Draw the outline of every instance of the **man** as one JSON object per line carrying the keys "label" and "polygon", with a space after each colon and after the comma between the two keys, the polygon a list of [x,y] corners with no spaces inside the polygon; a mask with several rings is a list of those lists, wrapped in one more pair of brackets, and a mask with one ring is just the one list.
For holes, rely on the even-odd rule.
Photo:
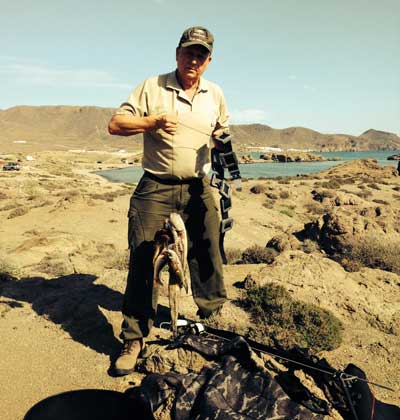
{"label": "man", "polygon": [[176,51],[177,69],[173,72],[148,79],[139,85],[117,111],[109,123],[109,132],[114,135],[128,136],[143,133],[144,145],[142,165],[145,172],[130,200],[128,235],[131,250],[130,265],[123,307],[124,318],[121,335],[124,341],[124,346],[120,356],[115,363],[115,374],[124,375],[133,371],[138,357],[143,347],[143,338],[148,335],[155,318],[157,306],[157,288],[153,288],[153,240],[155,232],[162,227],[165,219],[172,212],[178,212],[184,220],[188,235],[188,261],[191,277],[193,297],[199,309],[198,314],[203,317],[207,317],[220,308],[226,300],[226,293],[223,281],[222,262],[219,247],[219,215],[206,175],[210,168],[210,148],[213,144],[213,139],[228,129],[228,116],[224,97],[220,88],[201,77],[211,61],[214,37],[208,30],[202,27],[193,27],[184,31]]}

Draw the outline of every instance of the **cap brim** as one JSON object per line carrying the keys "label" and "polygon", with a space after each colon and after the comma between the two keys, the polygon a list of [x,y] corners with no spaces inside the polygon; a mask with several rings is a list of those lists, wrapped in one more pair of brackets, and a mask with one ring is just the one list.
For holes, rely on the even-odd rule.
{"label": "cap brim", "polygon": [[184,48],[188,47],[192,45],[200,45],[204,47],[210,52],[212,52],[212,47],[208,44],[206,42],[198,41],[189,41],[181,44],[180,46]]}

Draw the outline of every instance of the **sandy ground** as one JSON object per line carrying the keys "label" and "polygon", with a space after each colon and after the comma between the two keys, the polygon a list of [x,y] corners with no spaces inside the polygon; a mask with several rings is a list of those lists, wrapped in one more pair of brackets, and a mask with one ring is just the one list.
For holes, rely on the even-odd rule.
{"label": "sandy ground", "polygon": [[[99,157],[59,152],[49,153],[34,154],[35,161],[24,164],[22,172],[0,173],[0,272],[12,274],[13,278],[0,277],[0,419],[20,419],[36,403],[50,396],[64,391],[90,388],[123,391],[139,383],[143,375],[136,373],[123,378],[114,378],[108,370],[119,349],[120,308],[125,285],[127,248],[127,212],[132,185],[112,184],[92,173],[98,166]],[[235,284],[250,274],[261,284],[271,280],[284,285],[294,297],[317,304],[339,316],[345,327],[343,343],[338,349],[322,354],[339,369],[351,361],[364,369],[371,380],[393,387],[396,393],[374,388],[377,397],[391,403],[400,404],[399,350],[400,346],[399,329],[389,329],[400,313],[400,276],[381,270],[364,268],[354,273],[348,273],[338,264],[319,252],[306,253],[290,250],[282,253],[272,265],[227,265],[226,282],[230,298],[234,299],[240,293]],[[263,246],[274,236],[281,233],[298,231],[315,216],[308,211],[313,202],[311,192],[316,183],[324,181],[318,175],[313,178],[285,181],[274,180],[245,182],[243,192],[234,192],[232,216],[235,220],[235,229],[226,235],[226,249],[243,249],[255,244]],[[386,200],[392,208],[400,208],[399,193],[392,189],[400,186],[400,178],[393,178],[379,189],[371,189],[371,199]],[[247,323],[248,319],[229,301],[221,318],[221,327],[227,322]],[[196,309],[190,296],[183,296],[182,313],[193,318]],[[122,165],[115,156],[102,154],[102,168]],[[252,194],[250,188],[261,183],[266,192],[276,196],[272,204],[265,194]],[[161,296],[160,305],[167,306],[167,297]],[[356,190],[356,186],[345,185],[347,190]],[[152,337],[160,333],[155,327]]]}

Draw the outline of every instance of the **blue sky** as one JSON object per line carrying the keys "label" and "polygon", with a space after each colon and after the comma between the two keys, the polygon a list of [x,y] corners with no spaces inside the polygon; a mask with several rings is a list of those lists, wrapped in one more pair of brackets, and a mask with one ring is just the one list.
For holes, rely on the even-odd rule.
{"label": "blue sky", "polygon": [[118,0],[0,0],[0,110],[17,105],[90,105],[116,108],[136,85],[147,77],[175,69],[175,48],[183,29],[193,25],[205,25],[216,36],[213,59],[204,76],[223,87],[230,111],[232,123],[264,123],[276,128],[302,126],[326,133],[346,133],[358,135],[370,128],[400,133],[400,0],[250,0],[246,1]]}

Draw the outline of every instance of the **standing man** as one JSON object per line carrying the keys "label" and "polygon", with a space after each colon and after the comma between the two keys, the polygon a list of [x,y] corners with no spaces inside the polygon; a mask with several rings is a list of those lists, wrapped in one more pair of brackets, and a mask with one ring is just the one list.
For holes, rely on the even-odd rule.
{"label": "standing man", "polygon": [[131,253],[129,271],[122,312],[124,317],[121,336],[124,342],[123,350],[115,363],[115,374],[124,375],[134,371],[137,359],[143,347],[143,338],[148,335],[155,319],[157,306],[157,288],[153,288],[153,240],[155,232],[162,227],[166,217],[172,212],[178,212],[184,220],[188,236],[188,259],[193,297],[199,309],[198,314],[202,317],[207,317],[220,308],[227,299],[223,279],[222,260],[219,247],[219,213],[206,175],[210,169],[210,148],[218,143],[213,139],[228,129],[228,117],[226,104],[221,88],[201,77],[211,61],[214,38],[208,30],[202,27],[191,27],[183,32],[176,51],[177,67],[175,71],[145,80],[132,93],[116,112],[109,124],[109,134],[127,136],[143,133],[144,147],[142,163],[144,173],[130,200],[128,236]]}

